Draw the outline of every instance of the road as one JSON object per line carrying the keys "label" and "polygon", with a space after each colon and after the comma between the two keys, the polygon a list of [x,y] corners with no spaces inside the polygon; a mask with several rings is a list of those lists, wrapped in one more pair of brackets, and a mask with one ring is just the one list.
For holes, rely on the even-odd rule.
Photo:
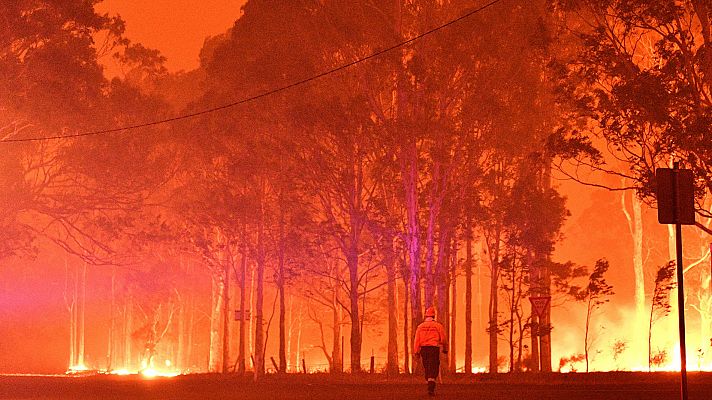
{"label": "road", "polygon": [[[213,375],[199,375],[148,379],[137,376],[102,376],[88,377],[0,376],[0,399],[16,399],[79,400],[86,399],[179,400],[266,399],[323,400],[428,399],[424,382],[412,376],[393,379],[377,376],[353,377],[347,375],[337,379],[327,375],[292,376],[282,377],[270,376],[255,384],[250,378]],[[674,374],[611,373],[607,374],[553,374],[543,378],[530,375],[492,377],[484,376],[447,378],[438,387],[435,399],[547,400],[680,400],[679,383]],[[690,376],[690,400],[712,400],[712,373]]]}

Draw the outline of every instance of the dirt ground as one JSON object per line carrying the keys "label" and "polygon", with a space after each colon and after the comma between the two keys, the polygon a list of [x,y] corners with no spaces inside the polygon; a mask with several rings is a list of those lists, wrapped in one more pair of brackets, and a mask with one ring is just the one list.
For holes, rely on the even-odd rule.
{"label": "dirt ground", "polygon": [[[313,400],[427,399],[425,383],[419,378],[407,376],[388,379],[381,375],[349,376],[311,375],[269,376],[257,383],[246,377],[211,375],[194,375],[181,377],[145,379],[137,376],[48,377],[30,376],[0,376],[0,399],[32,399],[71,400],[93,399],[178,400],[259,399],[276,400],[280,399]],[[483,374],[471,377],[457,376],[448,377],[438,386],[435,399],[542,400],[667,400],[680,399],[679,375],[666,373],[591,373],[593,374],[503,375],[492,377]],[[690,400],[712,400],[712,373],[694,373],[689,375]]]}

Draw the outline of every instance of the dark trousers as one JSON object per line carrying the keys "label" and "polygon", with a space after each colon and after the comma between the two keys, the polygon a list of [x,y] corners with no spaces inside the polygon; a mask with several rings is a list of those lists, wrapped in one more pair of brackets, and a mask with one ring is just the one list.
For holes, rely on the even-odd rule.
{"label": "dark trousers", "polygon": [[424,346],[420,349],[424,370],[426,380],[432,379],[436,379],[439,373],[440,361],[440,348],[437,346]]}

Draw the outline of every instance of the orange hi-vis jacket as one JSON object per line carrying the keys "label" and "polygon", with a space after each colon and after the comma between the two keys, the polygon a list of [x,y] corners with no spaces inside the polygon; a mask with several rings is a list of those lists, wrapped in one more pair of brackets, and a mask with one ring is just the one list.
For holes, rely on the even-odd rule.
{"label": "orange hi-vis jacket", "polygon": [[420,352],[420,348],[424,346],[442,346],[443,351],[447,353],[447,339],[443,325],[429,317],[417,327],[415,336],[414,351],[416,354]]}

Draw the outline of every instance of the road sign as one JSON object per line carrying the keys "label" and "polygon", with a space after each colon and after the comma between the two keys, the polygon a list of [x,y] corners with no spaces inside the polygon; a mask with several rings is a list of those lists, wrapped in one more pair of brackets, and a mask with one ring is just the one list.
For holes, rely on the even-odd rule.
{"label": "road sign", "polygon": [[[243,311],[241,310],[235,310],[235,321],[241,321],[242,319],[242,315]],[[246,320],[250,319],[250,310],[245,310],[245,318]]]}
{"label": "road sign", "polygon": [[656,194],[658,206],[658,220],[660,224],[672,224],[691,225],[695,225],[694,192],[694,182],[692,170],[664,168],[658,168],[656,171]]}
{"label": "road sign", "polygon": [[551,296],[534,296],[529,298],[534,312],[540,319],[544,316],[547,308],[550,302]]}

